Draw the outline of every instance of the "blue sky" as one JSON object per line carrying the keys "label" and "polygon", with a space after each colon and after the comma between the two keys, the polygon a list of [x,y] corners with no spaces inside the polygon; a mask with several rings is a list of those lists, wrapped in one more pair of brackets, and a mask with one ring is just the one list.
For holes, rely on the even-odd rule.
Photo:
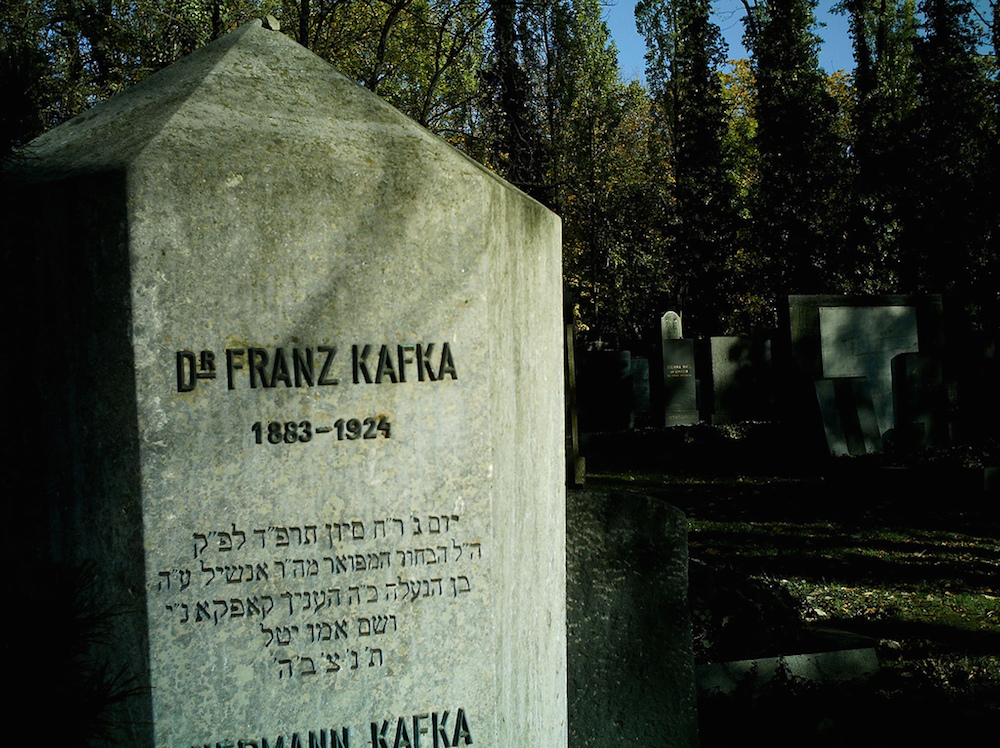
{"label": "blue sky", "polygon": [[[635,0],[606,0],[616,4],[605,9],[605,18],[619,52],[619,65],[625,80],[639,78],[644,81],[644,63],[645,43],[636,30],[634,16]],[[846,16],[831,14],[830,9],[835,3],[829,0],[819,2],[816,19],[823,25],[817,29],[817,33],[823,40],[820,55],[820,66],[828,72],[844,69],[851,72],[854,66]],[[714,0],[715,21],[719,26],[729,46],[729,58],[734,59],[746,56],[742,44],[743,26],[742,22],[743,8],[740,0]],[[987,0],[977,0],[976,5],[985,11]]]}

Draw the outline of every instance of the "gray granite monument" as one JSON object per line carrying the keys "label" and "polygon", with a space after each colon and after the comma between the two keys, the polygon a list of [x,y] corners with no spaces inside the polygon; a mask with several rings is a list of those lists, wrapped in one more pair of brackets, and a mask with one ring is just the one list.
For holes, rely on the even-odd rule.
{"label": "gray granite monument", "polygon": [[914,296],[896,295],[875,296],[793,295],[788,297],[787,319],[793,376],[784,395],[791,401],[790,410],[796,410],[815,396],[813,385],[817,380],[862,378],[866,380],[879,435],[887,439],[898,426],[893,403],[892,361],[896,356],[918,352],[938,361],[944,361],[944,320],[942,298],[935,295]]}
{"label": "gray granite monument", "polygon": [[45,524],[52,553],[63,561],[94,563],[98,596],[115,614],[107,661],[133,675],[140,694],[126,701],[119,744],[136,747],[349,748],[565,745],[567,740],[565,606],[563,404],[560,227],[556,217],[282,35],[256,23],[241,28],[32,142],[10,211],[20,241],[24,355],[40,363],[22,391],[40,433],[32,447],[39,522]]}

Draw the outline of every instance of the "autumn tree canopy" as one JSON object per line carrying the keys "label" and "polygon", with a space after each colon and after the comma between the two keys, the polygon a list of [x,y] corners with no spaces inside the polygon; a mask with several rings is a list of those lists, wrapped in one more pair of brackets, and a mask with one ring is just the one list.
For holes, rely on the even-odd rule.
{"label": "autumn tree canopy", "polygon": [[1000,259],[998,217],[1000,82],[995,51],[998,34],[997,0],[841,0],[836,9],[848,18],[856,65],[847,73],[819,69],[815,0],[743,0],[747,60],[729,60],[709,0],[638,0],[637,26],[647,43],[646,83],[622,78],[600,0],[46,0],[9,0],[0,19],[0,78],[6,106],[0,109],[0,145],[4,159],[27,157],[17,150],[35,136],[253,18],[273,15],[287,34],[558,213],[563,219],[566,293],[576,326],[584,341],[625,347],[639,344],[665,309],[683,309],[687,334],[743,333],[773,324],[777,303],[784,294],[808,292],[938,292],[950,294],[974,328],[995,332],[1000,322]]}

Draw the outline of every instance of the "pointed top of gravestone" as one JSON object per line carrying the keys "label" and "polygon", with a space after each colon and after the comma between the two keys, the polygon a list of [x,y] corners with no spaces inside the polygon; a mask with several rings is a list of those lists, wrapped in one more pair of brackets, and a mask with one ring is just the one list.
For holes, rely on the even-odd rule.
{"label": "pointed top of gravestone", "polygon": [[349,139],[359,150],[412,149],[434,159],[465,159],[470,167],[498,178],[288,37],[256,20],[209,44],[34,140],[28,147],[27,167],[36,179],[126,169],[145,157],[184,161],[197,151],[200,159],[216,150],[220,160],[241,152],[247,162],[253,155],[270,160],[276,156],[297,159],[300,152],[304,170],[315,164],[317,151],[328,150],[324,144]]}

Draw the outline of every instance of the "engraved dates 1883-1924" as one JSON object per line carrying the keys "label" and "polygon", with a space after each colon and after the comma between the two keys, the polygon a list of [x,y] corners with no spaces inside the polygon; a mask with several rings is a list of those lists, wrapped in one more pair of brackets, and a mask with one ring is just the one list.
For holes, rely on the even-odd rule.
{"label": "engraved dates 1883-1924", "polygon": [[314,426],[310,420],[294,421],[273,421],[266,423],[259,421],[254,423],[251,428],[254,435],[256,444],[293,444],[310,442],[316,434],[334,433],[337,441],[365,439],[391,438],[391,423],[387,415],[362,418],[337,419],[332,426]]}

